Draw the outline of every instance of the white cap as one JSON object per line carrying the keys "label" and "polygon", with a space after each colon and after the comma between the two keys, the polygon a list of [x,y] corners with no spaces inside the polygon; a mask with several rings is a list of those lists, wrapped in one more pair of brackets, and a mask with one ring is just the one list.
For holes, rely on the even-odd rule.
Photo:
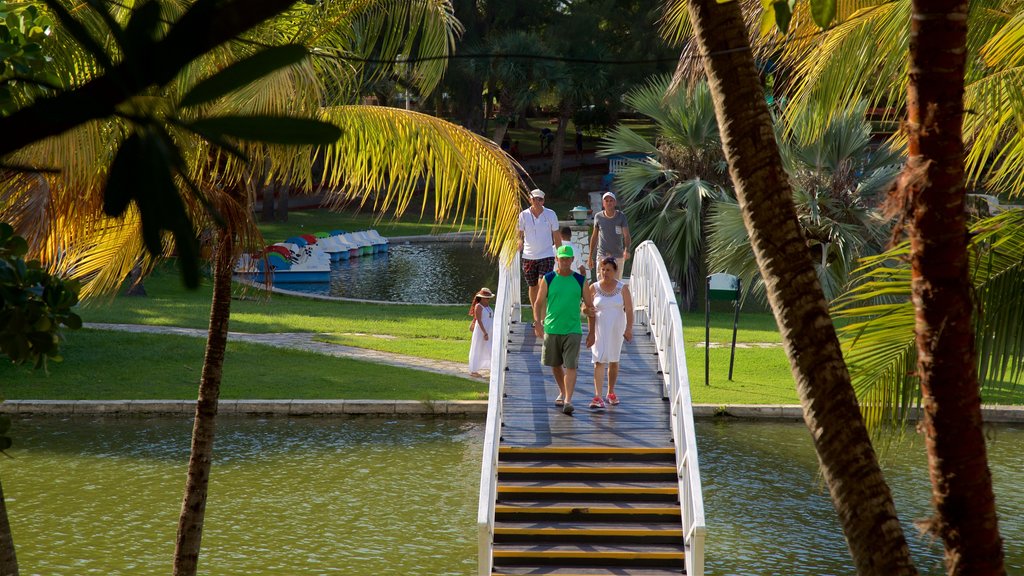
{"label": "white cap", "polygon": [[539,189],[535,189],[530,192],[530,197],[532,198],[534,197],[543,199],[545,197],[545,193],[541,190],[538,188]]}
{"label": "white cap", "polygon": [[614,200],[616,200],[616,197],[614,193],[610,191],[606,191],[602,196],[602,199],[609,197]]}

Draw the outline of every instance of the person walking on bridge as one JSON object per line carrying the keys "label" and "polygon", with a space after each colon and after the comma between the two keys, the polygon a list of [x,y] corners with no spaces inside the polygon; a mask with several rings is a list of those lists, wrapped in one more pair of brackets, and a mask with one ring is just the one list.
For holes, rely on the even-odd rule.
{"label": "person walking on bridge", "polygon": [[558,220],[554,212],[544,206],[545,194],[541,189],[535,189],[530,192],[530,207],[520,213],[517,225],[518,241],[518,249],[521,254],[523,271],[528,287],[528,295],[532,307],[537,297],[538,287],[538,279],[554,269],[555,259],[554,246],[561,245]]}
{"label": "person walking on bridge", "polygon": [[594,214],[594,224],[590,244],[590,252],[589,269],[595,269],[595,263],[610,257],[616,260],[617,280],[622,279],[625,262],[630,256],[631,239],[627,219],[624,213],[617,209],[617,198],[613,192],[607,191],[602,196],[602,210]]}
{"label": "person walking on bridge", "polygon": [[[582,328],[580,318],[581,304],[592,325],[594,310],[592,298],[584,276],[572,270],[574,252],[572,247],[564,245],[557,248],[557,269],[545,275],[540,283],[537,299],[533,306],[535,336],[543,339],[542,364],[551,367],[559,393],[554,404],[562,408],[563,414],[570,415],[575,411],[571,401],[575,389],[582,336]],[[593,346],[594,330],[589,330],[587,347]]]}

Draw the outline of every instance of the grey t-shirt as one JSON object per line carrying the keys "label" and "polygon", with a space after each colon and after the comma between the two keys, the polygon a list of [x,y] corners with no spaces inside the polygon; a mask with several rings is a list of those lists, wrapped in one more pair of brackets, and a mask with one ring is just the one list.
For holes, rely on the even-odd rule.
{"label": "grey t-shirt", "polygon": [[624,213],[618,210],[612,217],[607,217],[603,210],[596,213],[594,217],[594,224],[598,231],[598,240],[597,249],[598,257],[607,257],[622,258],[624,250],[624,230],[628,229],[627,219]]}

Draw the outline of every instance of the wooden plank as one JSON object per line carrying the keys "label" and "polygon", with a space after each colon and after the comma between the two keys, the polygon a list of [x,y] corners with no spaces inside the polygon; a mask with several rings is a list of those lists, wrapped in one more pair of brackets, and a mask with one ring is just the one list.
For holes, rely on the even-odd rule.
{"label": "wooden plank", "polygon": [[618,446],[605,448],[588,448],[577,446],[549,446],[542,448],[525,448],[513,446],[504,446],[498,451],[502,454],[616,454],[676,454],[676,449],[670,446],[665,446],[658,448],[631,448]]}

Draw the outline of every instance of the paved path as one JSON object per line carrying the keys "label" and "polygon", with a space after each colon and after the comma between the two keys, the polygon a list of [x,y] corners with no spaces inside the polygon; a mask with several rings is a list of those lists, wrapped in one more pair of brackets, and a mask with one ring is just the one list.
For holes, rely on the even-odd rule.
{"label": "paved path", "polygon": [[[350,358],[399,367],[420,370],[452,376],[468,378],[468,369],[465,363],[421,358],[330,343],[316,341],[317,333],[276,333],[256,334],[237,332],[229,332],[229,341],[240,341],[296,350],[300,350],[337,357]],[[203,329],[125,324],[84,323],[85,328],[126,332],[180,335],[206,339],[208,330]]]}

